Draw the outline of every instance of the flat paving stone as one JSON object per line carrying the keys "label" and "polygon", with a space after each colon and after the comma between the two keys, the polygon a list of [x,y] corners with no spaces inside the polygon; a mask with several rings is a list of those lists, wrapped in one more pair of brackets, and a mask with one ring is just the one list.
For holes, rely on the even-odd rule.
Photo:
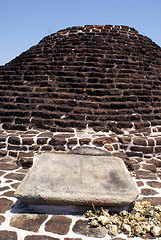
{"label": "flat paving stone", "polygon": [[47,222],[45,226],[45,230],[48,232],[56,233],[57,234],[64,235],[68,233],[70,225],[72,221],[72,219],[65,216],[52,216],[52,218]]}
{"label": "flat paving stone", "polygon": [[10,231],[6,231],[4,230],[5,231],[0,231],[0,239],[3,240],[17,240],[17,233],[15,232]]}
{"label": "flat paving stone", "polygon": [[14,214],[12,218],[10,224],[11,227],[15,227],[16,228],[25,230],[30,231],[37,232],[43,222],[47,219],[47,215],[41,214]]}
{"label": "flat paving stone", "polygon": [[73,227],[73,232],[78,234],[85,235],[87,237],[89,237],[102,238],[106,236],[107,232],[106,228],[101,226],[97,227],[98,228],[92,227],[90,226],[87,220],[78,220]]}
{"label": "flat paving stone", "polygon": [[0,213],[4,213],[9,210],[11,209],[14,204],[14,202],[6,198],[0,198]]}
{"label": "flat paving stone", "polygon": [[139,193],[122,159],[112,156],[99,156],[70,154],[66,154],[44,153],[44,154],[37,156],[37,160],[17,189],[15,195],[18,199],[31,204],[60,204],[91,205],[92,203],[96,206],[121,206],[130,204],[136,199]]}

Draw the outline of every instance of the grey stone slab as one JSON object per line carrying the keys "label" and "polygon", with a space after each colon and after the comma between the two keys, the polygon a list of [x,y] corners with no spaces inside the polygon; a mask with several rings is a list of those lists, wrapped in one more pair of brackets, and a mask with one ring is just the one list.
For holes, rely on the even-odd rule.
{"label": "grey stone slab", "polygon": [[68,153],[72,154],[83,155],[98,156],[111,156],[111,153],[107,151],[93,147],[78,147]]}
{"label": "grey stone slab", "polygon": [[37,160],[17,189],[15,195],[18,199],[31,204],[60,204],[91,205],[92,203],[96,206],[116,206],[127,205],[135,201],[138,195],[138,191],[122,159],[112,156],[95,156],[71,154],[64,154],[44,153],[44,154],[37,156]]}

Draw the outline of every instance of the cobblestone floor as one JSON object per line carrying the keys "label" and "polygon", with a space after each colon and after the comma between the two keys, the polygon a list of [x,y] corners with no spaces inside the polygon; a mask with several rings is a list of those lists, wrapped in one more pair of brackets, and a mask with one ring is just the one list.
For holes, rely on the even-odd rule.
{"label": "cobblestone floor", "polygon": [[[0,239],[4,239],[9,240],[9,239],[18,240],[41,240],[60,239],[67,240],[78,239],[76,240],[85,239],[112,239],[104,228],[100,226],[99,228],[90,228],[88,224],[87,220],[77,213],[73,214],[72,211],[72,207],[59,207],[55,206],[53,212],[48,212],[48,214],[45,213],[47,209],[43,208],[38,210],[33,210],[32,207],[30,209],[26,206],[18,201],[14,198],[14,192],[17,187],[28,171],[28,169],[24,169],[16,165],[16,158],[7,156],[0,158],[0,229]],[[153,173],[153,177],[145,174],[136,175],[135,171],[131,172],[140,192],[139,200],[149,200],[153,204],[161,204],[161,180],[158,176],[157,172]],[[125,235],[122,234],[113,239],[128,239]]]}

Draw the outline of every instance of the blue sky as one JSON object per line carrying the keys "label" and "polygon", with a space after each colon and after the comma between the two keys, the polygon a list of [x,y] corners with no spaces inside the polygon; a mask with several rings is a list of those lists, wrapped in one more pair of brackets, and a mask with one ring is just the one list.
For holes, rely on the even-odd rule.
{"label": "blue sky", "polygon": [[38,43],[42,38],[61,29],[78,25],[82,26],[90,24],[98,24],[124,25],[132,27],[138,30],[140,34],[150,37],[154,42],[161,46],[161,0],[0,0],[0,29],[1,33],[0,38],[0,65],[3,65]]}

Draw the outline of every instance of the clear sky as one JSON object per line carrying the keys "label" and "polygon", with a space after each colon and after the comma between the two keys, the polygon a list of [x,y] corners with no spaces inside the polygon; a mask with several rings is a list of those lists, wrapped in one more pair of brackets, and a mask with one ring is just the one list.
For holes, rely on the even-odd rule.
{"label": "clear sky", "polygon": [[65,28],[79,25],[80,26],[91,24],[98,24],[102,25],[106,24],[117,25],[124,25],[132,27],[138,30],[140,34],[150,37],[154,42],[161,46],[161,0],[0,0],[0,65],[3,65],[30,48],[35,45],[44,37]]}

